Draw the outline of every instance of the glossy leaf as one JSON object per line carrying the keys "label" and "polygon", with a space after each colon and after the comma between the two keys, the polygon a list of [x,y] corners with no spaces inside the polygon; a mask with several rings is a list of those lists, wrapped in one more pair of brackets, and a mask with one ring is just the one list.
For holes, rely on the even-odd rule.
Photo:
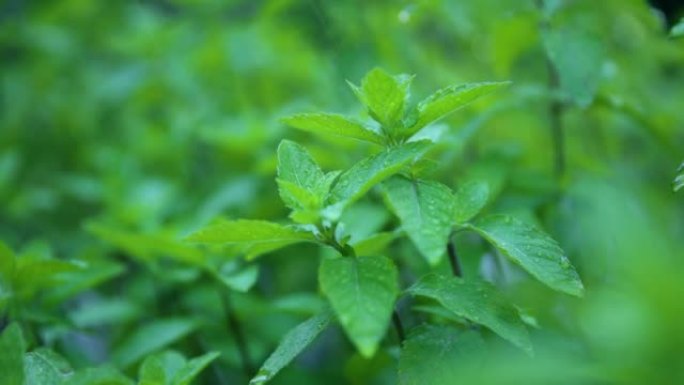
{"label": "glossy leaf", "polygon": [[303,114],[298,114],[281,119],[283,123],[298,129],[316,134],[338,137],[342,137],[359,140],[382,145],[385,139],[379,134],[366,127],[362,124],[339,114],[323,113],[307,113]]}
{"label": "glossy leaf", "polygon": [[481,97],[510,84],[510,82],[483,82],[481,83],[472,83],[461,85],[447,87],[439,90],[418,104],[417,109],[418,118],[416,122],[408,128],[405,134],[407,137],[412,135],[425,126],[440,119],[461,108]]}
{"label": "glossy leaf", "polygon": [[413,295],[424,297],[434,300],[456,315],[487,327],[499,335],[527,352],[531,352],[532,348],[528,333],[516,309],[499,293],[495,287],[485,281],[469,281],[456,277],[448,277],[435,274],[431,274],[422,278],[407,291]]}
{"label": "glossy leaf", "polygon": [[486,347],[485,343],[476,331],[461,331],[444,325],[422,325],[413,330],[403,344],[399,359],[399,385],[417,385],[458,384],[462,379],[462,374],[459,369],[460,365],[466,366],[473,363]]}
{"label": "glossy leaf", "polygon": [[393,261],[385,257],[342,257],[334,259],[324,259],[320,267],[319,276],[321,290],[328,299],[338,319],[346,333],[362,355],[370,358],[376,351],[380,341],[386,332],[398,291],[398,273]]}
{"label": "glossy leaf", "polygon": [[173,318],[169,319],[158,319],[142,326],[132,333],[115,349],[112,355],[112,360],[122,367],[126,367],[138,361],[148,354],[152,353],[182,338],[193,331],[197,326],[196,322],[192,320],[183,318]]}
{"label": "glossy leaf", "polygon": [[468,181],[461,185],[454,195],[454,205],[453,214],[455,222],[459,224],[467,222],[477,215],[486,205],[489,199],[490,193],[489,185],[485,182],[481,181]]}
{"label": "glossy leaf", "polygon": [[40,348],[26,354],[24,360],[26,380],[25,378],[25,385],[61,385],[73,374],[73,370],[67,361],[52,350],[45,348]]}
{"label": "glossy leaf", "polygon": [[426,141],[415,142],[407,143],[384,150],[372,156],[362,160],[348,170],[342,173],[330,192],[330,203],[345,206],[358,199],[375,185],[380,182],[398,172],[406,165],[412,162],[424,154],[427,150],[430,144]]}
{"label": "glossy leaf", "polygon": [[281,370],[288,365],[311,344],[322,331],[328,326],[331,316],[330,311],[325,311],[298,325],[287,333],[283,338],[276,349],[263,364],[256,375],[252,378],[249,384],[254,385],[264,384],[272,379]]}
{"label": "glossy leaf", "polygon": [[24,385],[25,378],[24,369],[24,358],[25,344],[19,324],[13,323],[5,328],[0,335],[0,384],[5,385]]}
{"label": "glossy leaf", "polygon": [[494,215],[483,218],[468,226],[477,232],[490,242],[505,255],[540,281],[553,289],[580,297],[584,290],[582,283],[577,273],[558,243],[547,234],[535,227],[511,217],[503,215]]}
{"label": "glossy leaf", "polygon": [[357,96],[366,106],[371,116],[377,121],[389,129],[394,129],[396,124],[402,119],[404,110],[412,77],[405,75],[393,76],[379,68],[375,68],[368,73],[363,79],[360,88],[350,83],[350,85]]}
{"label": "glossy leaf", "polygon": [[250,259],[262,254],[300,242],[312,242],[316,240],[311,233],[298,230],[292,227],[261,220],[246,220],[219,220],[196,232],[188,237],[188,241],[216,245],[234,245]]}
{"label": "glossy leaf", "polygon": [[434,266],[439,263],[445,252],[448,239],[452,229],[453,195],[449,188],[435,181],[417,180],[412,180],[402,176],[396,176],[387,180],[383,185],[391,208],[401,221],[403,230],[430,264]]}

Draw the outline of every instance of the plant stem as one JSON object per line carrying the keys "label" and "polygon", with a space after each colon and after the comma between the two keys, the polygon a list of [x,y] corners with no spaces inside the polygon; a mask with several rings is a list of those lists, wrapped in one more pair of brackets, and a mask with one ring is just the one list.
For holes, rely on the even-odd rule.
{"label": "plant stem", "polygon": [[400,345],[403,344],[403,343],[405,339],[405,335],[403,325],[401,319],[397,310],[396,309],[393,311],[392,318],[393,324],[397,334],[398,340],[399,338]]}
{"label": "plant stem", "polygon": [[236,316],[228,293],[219,289],[224,309],[228,322],[230,331],[236,343],[245,375],[250,378],[255,374],[254,367],[251,361],[245,336],[241,324]]}
{"label": "plant stem", "polygon": [[462,271],[458,257],[456,249],[455,242],[450,237],[447,247],[447,252],[452,270],[453,275],[457,277],[463,277]]}
{"label": "plant stem", "polygon": [[[552,144],[554,153],[554,158],[553,162],[555,175],[560,179],[564,176],[566,169],[565,137],[562,118],[565,108],[565,104],[560,100],[558,96],[560,89],[560,76],[556,67],[547,52],[545,54],[545,64],[548,74],[547,87],[550,95],[550,99],[548,107],[548,113]],[[551,27],[548,17],[544,12],[544,5],[542,0],[537,0],[536,5],[542,16],[540,27],[542,34],[547,33]]]}

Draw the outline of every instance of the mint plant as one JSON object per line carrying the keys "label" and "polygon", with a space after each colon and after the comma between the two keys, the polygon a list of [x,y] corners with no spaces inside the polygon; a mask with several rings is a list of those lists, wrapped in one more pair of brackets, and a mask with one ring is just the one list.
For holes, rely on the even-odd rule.
{"label": "mint plant", "polygon": [[[261,384],[270,380],[330,324],[331,317],[344,331],[361,356],[371,358],[376,354],[392,322],[403,348],[400,358],[400,382],[404,384],[426,383],[415,376],[415,366],[425,365],[414,356],[414,349],[430,348],[452,333],[436,327],[411,327],[405,341],[405,326],[395,310],[398,298],[406,294],[434,305],[413,310],[426,316],[427,323],[441,313],[461,325],[482,325],[528,353],[534,351],[526,327],[515,305],[494,285],[476,276],[464,278],[454,242],[454,233],[468,231],[478,234],[496,250],[549,288],[575,296],[582,296],[583,287],[578,275],[563,251],[553,239],[535,226],[506,215],[479,215],[489,199],[487,183],[474,181],[463,185],[455,192],[448,185],[422,177],[417,165],[428,157],[435,142],[421,138],[430,125],[479,98],[508,86],[509,82],[487,82],[445,87],[413,106],[410,100],[411,75],[394,76],[376,68],[368,73],[359,85],[349,84],[372,121],[367,123],[341,114],[321,113],[296,114],[282,119],[286,125],[317,135],[343,137],[369,143],[378,147],[374,153],[344,170],[323,171],[305,147],[284,139],[277,148],[277,184],[281,200],[290,209],[289,224],[257,220],[218,220],[191,235],[188,241],[222,247],[249,259],[301,242],[313,243],[335,251],[321,260],[318,272],[319,287],[330,307],[289,332],[252,379],[250,384]],[[399,286],[399,270],[382,233],[376,233],[361,241],[353,242],[345,235],[343,213],[367,194],[379,186],[387,207],[397,217],[400,227],[393,232],[412,241],[418,258],[423,258],[432,271],[407,287]],[[471,331],[469,341],[456,349],[480,349],[480,333]],[[448,254],[454,276],[444,274],[437,268]],[[431,360],[433,355],[425,354],[422,360]],[[370,254],[361,253],[366,249],[376,249]]]}

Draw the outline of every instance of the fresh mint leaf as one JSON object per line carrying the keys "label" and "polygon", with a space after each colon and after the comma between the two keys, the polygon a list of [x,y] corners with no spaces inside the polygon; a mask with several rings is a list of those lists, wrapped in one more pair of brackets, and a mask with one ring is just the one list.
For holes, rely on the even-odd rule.
{"label": "fresh mint leaf", "polygon": [[380,145],[385,143],[383,136],[375,132],[371,129],[358,122],[339,114],[323,113],[307,113],[303,114],[298,114],[284,118],[280,121],[288,125],[298,129],[320,135],[354,139]]}
{"label": "fresh mint leaf", "polygon": [[413,77],[406,75],[393,76],[379,68],[375,68],[366,74],[359,87],[349,83],[353,91],[361,101],[367,108],[372,118],[383,125],[389,135],[392,136],[398,127],[400,121],[403,117],[405,107],[409,94],[409,88]]}

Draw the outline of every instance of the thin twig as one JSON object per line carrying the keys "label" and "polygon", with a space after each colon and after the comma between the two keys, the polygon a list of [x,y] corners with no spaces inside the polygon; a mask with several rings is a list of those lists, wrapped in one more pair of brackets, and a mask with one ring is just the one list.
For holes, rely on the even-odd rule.
{"label": "thin twig", "polygon": [[241,324],[236,316],[228,293],[219,289],[221,292],[221,297],[231,333],[236,343],[245,375],[250,378],[256,373],[249,354],[246,338]]}

